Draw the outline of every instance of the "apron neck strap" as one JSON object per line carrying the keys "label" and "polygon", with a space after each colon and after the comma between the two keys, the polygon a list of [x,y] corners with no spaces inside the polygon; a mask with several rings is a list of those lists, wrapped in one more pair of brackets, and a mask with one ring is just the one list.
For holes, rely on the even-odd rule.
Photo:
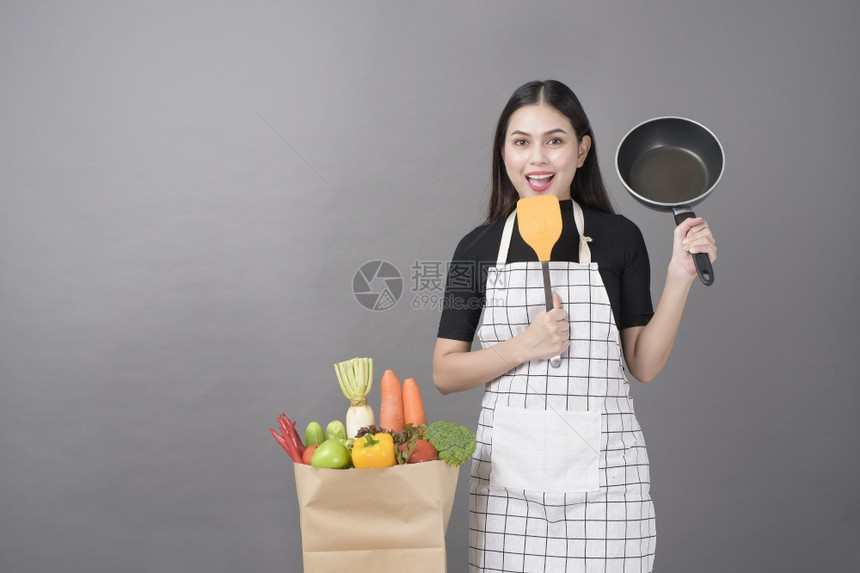
{"label": "apron neck strap", "polygon": [[497,267],[501,267],[505,265],[507,261],[507,257],[515,219],[516,219],[516,209],[511,213],[508,217],[505,223],[497,257]]}
{"label": "apron neck strap", "polygon": [[582,209],[576,201],[573,201],[573,206],[574,218],[579,235],[579,263],[587,265],[591,263],[591,253],[588,244],[592,239],[584,235],[584,217]]}
{"label": "apron neck strap", "polygon": [[[580,206],[576,201],[572,201],[573,209],[574,219],[579,236],[579,264],[591,264],[591,253],[588,244],[592,239],[584,235],[584,219],[583,212]],[[511,237],[513,232],[513,227],[516,217],[516,209],[514,209],[505,222],[497,259],[497,267],[503,266],[507,263],[507,259]]]}

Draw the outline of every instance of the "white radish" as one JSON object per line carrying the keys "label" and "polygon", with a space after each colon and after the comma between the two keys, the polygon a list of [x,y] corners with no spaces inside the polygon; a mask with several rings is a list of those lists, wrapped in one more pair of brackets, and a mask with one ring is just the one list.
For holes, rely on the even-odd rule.
{"label": "white radish", "polygon": [[373,364],[371,358],[353,358],[353,359],[335,364],[334,367],[340,387],[344,395],[350,402],[350,406],[346,414],[346,429],[348,437],[353,438],[362,427],[375,425],[375,417],[371,406],[367,404],[366,397],[372,387],[373,373]]}

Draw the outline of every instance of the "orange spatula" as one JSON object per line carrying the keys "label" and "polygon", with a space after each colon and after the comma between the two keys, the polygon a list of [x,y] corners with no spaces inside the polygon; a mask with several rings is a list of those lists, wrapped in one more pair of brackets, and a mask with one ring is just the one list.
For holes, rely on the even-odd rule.
{"label": "orange spatula", "polygon": [[[539,261],[541,262],[547,311],[552,310],[553,304],[548,263],[551,257],[551,251],[560,237],[562,230],[562,223],[561,212],[558,197],[551,195],[540,195],[521,199],[517,203],[517,220],[520,233],[524,240],[536,253]],[[551,359],[550,364],[557,368],[560,364],[560,355]]]}

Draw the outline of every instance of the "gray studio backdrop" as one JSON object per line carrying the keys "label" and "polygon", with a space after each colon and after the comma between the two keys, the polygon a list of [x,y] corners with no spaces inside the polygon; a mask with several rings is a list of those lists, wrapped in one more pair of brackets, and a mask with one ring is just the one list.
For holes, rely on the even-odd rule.
{"label": "gray studio backdrop", "polygon": [[[266,431],[281,410],[304,422],[344,417],[345,407],[331,364],[360,355],[421,383],[430,416],[476,426],[481,390],[444,397],[433,390],[431,360],[442,292],[432,270],[447,261],[460,237],[480,222],[488,198],[491,138],[497,116],[513,88],[530,79],[557,78],[574,87],[592,117],[601,161],[618,210],[638,223],[652,255],[654,299],[659,296],[670,249],[672,218],[629,199],[613,172],[614,149],[627,130],[651,116],[682,115],[705,123],[721,138],[727,154],[725,176],[698,211],[710,221],[720,246],[713,287],[694,286],[671,362],[656,382],[631,388],[651,454],[658,527],[657,571],[673,573],[743,571],[844,571],[860,557],[857,341],[860,147],[860,5],[856,1],[450,2],[306,2],[253,0],[241,2],[1,2],[0,9],[0,570],[5,573],[301,571],[301,541],[291,462]],[[382,259],[399,269],[405,286],[396,305],[384,311],[367,311],[353,297],[352,278],[361,264]],[[468,467],[463,467],[448,535],[449,571],[466,571]]]}

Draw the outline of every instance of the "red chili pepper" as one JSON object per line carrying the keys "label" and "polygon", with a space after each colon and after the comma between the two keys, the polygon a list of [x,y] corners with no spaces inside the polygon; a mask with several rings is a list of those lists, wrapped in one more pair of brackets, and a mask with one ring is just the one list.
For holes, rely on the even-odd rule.
{"label": "red chili pepper", "polygon": [[283,436],[287,439],[291,441],[300,455],[304,454],[305,446],[295,428],[296,424],[296,421],[291,421],[284,412],[278,416],[279,423],[281,427]]}
{"label": "red chili pepper", "polygon": [[293,461],[297,463],[302,463],[302,459],[295,449],[294,445],[291,441],[286,439],[273,429],[269,427],[269,430],[273,436],[283,448],[290,456]]}
{"label": "red chili pepper", "polygon": [[289,419],[284,412],[277,416],[278,421],[281,431],[280,435],[276,430],[269,428],[273,436],[287,452],[295,463],[303,463],[302,458],[305,448],[303,443],[295,428],[296,422]]}
{"label": "red chili pepper", "polygon": [[291,424],[291,435],[300,454],[303,454],[306,448],[301,438],[298,433],[295,429],[296,423],[294,420]]}

